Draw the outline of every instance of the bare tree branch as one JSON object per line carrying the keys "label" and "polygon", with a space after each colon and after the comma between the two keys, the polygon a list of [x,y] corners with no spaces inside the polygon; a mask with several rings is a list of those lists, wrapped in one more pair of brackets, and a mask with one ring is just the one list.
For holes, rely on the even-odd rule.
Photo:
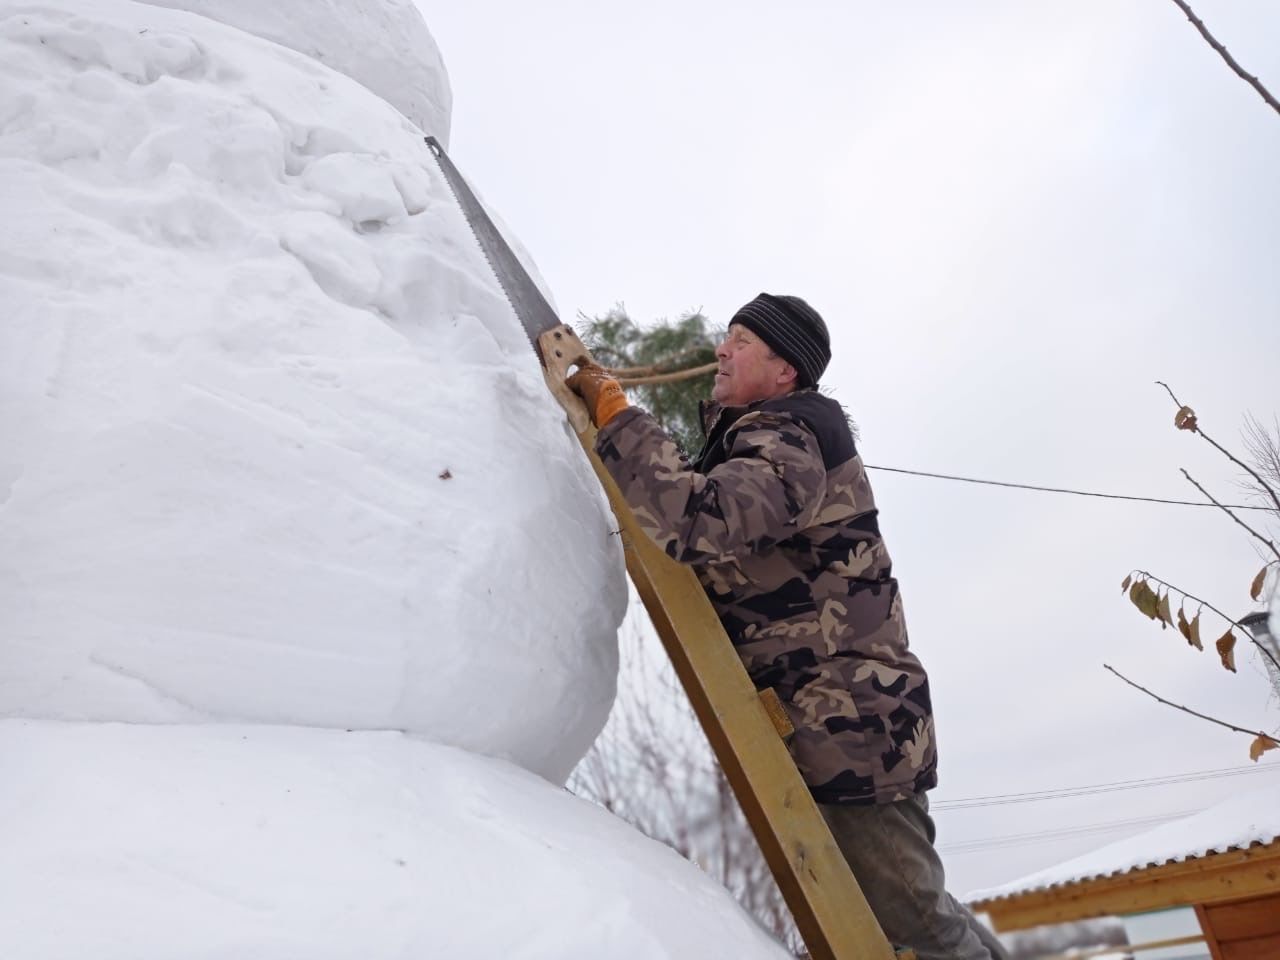
{"label": "bare tree branch", "polygon": [[1175,585],[1156,577],[1144,570],[1137,570],[1133,572],[1144,578],[1164,586],[1168,590],[1177,592],[1186,599],[1197,603],[1213,612],[1226,621],[1234,628],[1242,632],[1258,650],[1280,670],[1280,664],[1270,650],[1260,643],[1250,630],[1239,622],[1228,616],[1216,607],[1204,600],[1188,593]]}
{"label": "bare tree branch", "polygon": [[[1191,430],[1201,437],[1231,461],[1249,474],[1271,498],[1275,504],[1277,510],[1280,511],[1280,495],[1266,481],[1258,472],[1235,456],[1228,450],[1219,444],[1201,430],[1197,423]],[[1165,388],[1180,410],[1184,406],[1173,393],[1170,387],[1162,381],[1156,381],[1157,384]]]}
{"label": "bare tree branch", "polygon": [[1273,542],[1266,538],[1243,522],[1231,509],[1217,501],[1205,488],[1192,478],[1183,467],[1181,471],[1186,479],[1190,482],[1208,499],[1214,504],[1219,507],[1238,524],[1270,549],[1280,561],[1280,549]]}
{"label": "bare tree branch", "polygon": [[1266,483],[1260,486],[1244,485],[1248,489],[1265,495],[1268,486],[1280,489],[1280,417],[1274,417],[1273,426],[1269,428],[1251,414],[1246,414],[1244,433],[1245,446],[1259,472],[1265,477]]}
{"label": "bare tree branch", "polygon": [[572,792],[609,810],[650,837],[669,846],[723,884],[741,905],[795,952],[803,947],[798,931],[745,818],[671,668],[653,642],[646,642],[647,630],[640,621],[629,619],[619,636],[621,660],[618,697],[603,733],[573,772],[567,785]]}
{"label": "bare tree branch", "polygon": [[1250,730],[1195,711],[1161,697],[1124,676],[1109,665],[1103,664],[1104,668],[1112,673],[1131,686],[1137,689],[1163,704],[1236,732],[1263,738],[1280,746],[1279,742],[1262,731]]}
{"label": "bare tree branch", "polygon": [[1173,0],[1206,41],[1238,76],[1253,87],[1259,95],[1280,115],[1280,104],[1255,76],[1248,74],[1215,37],[1208,30],[1185,0]]}

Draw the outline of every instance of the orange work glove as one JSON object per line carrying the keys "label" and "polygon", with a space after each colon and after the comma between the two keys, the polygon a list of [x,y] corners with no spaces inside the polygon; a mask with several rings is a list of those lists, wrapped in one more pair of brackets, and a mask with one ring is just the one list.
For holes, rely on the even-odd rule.
{"label": "orange work glove", "polygon": [[566,380],[567,386],[584,399],[593,423],[601,429],[628,406],[628,402],[618,381],[603,367],[584,357],[576,361],[577,371]]}

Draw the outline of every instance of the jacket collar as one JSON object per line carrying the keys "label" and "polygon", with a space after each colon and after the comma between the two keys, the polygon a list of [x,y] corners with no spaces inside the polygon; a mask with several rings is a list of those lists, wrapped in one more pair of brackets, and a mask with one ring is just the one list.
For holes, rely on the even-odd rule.
{"label": "jacket collar", "polygon": [[815,392],[815,388],[801,388],[780,396],[737,406],[724,406],[713,400],[703,400],[699,402],[699,410],[704,437],[709,437],[716,425],[723,419],[730,423],[734,422],[749,411],[762,408],[769,404],[790,399],[802,394]]}

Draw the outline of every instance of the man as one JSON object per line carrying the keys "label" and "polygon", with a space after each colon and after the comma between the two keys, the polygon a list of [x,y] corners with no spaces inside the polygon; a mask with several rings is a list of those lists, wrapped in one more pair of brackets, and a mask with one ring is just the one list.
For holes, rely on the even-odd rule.
{"label": "man", "polygon": [[829,333],[820,315],[799,297],[762,294],[737,311],[716,354],[718,365],[710,404],[703,407],[706,442],[691,463],[650,415],[629,405],[617,381],[597,365],[584,361],[568,382],[584,399],[599,430],[596,449],[645,530],[675,561],[693,566],[756,687],[774,687],[796,728],[790,751],[889,941],[915,950],[920,960],[1004,960],[1006,955],[992,935],[946,892],[925,792],[936,784],[936,754],[928,682],[921,664],[908,648],[901,598],[880,532],[872,493],[844,410],[815,388],[830,359]]}

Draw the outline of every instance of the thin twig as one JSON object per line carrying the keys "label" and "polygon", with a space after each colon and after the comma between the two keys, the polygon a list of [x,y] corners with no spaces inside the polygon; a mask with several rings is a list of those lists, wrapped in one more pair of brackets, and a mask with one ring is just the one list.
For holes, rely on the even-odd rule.
{"label": "thin twig", "polygon": [[1105,663],[1103,667],[1131,686],[1153,698],[1161,703],[1236,732],[1264,738],[1280,746],[1280,742],[1261,731],[1250,730],[1198,712],[1184,706],[1176,704],[1158,695],[1129,679]]}
{"label": "thin twig", "polygon": [[[1255,479],[1262,488],[1268,493],[1275,504],[1277,510],[1280,511],[1280,496],[1252,467],[1240,460],[1228,450],[1219,444],[1201,430],[1197,424],[1192,430],[1225,456]],[[1164,387],[1180,410],[1184,406],[1173,393],[1170,387],[1162,381],[1156,381],[1157,384]]]}
{"label": "thin twig", "polygon": [[1248,74],[1229,53],[1221,43],[1215,39],[1185,0],[1173,0],[1212,48],[1217,51],[1222,58],[1237,75],[1251,85],[1276,112],[1280,114],[1280,104],[1261,83],[1256,76]]}
{"label": "thin twig", "polygon": [[1205,600],[1190,594],[1175,585],[1156,577],[1144,570],[1133,571],[1143,578],[1157,583],[1169,590],[1177,592],[1185,598],[1197,603],[1202,607],[1209,609],[1242,633],[1280,670],[1280,664],[1270,650],[1253,636],[1252,631]]}
{"label": "thin twig", "polygon": [[1238,524],[1270,549],[1280,561],[1280,551],[1274,543],[1254,530],[1245,523],[1229,508],[1215,500],[1205,488],[1192,478],[1185,468],[1180,468],[1183,475],[1190,482],[1207,498],[1215,505],[1219,507]]}
{"label": "thin twig", "polygon": [[[652,384],[678,382],[702,376],[715,370],[718,366],[718,362],[712,362],[701,366],[675,372],[637,377],[617,377],[619,384],[625,388]],[[617,371],[613,371],[616,376]]]}
{"label": "thin twig", "polygon": [[[1265,476],[1270,484],[1280,486],[1280,416],[1273,417],[1273,427],[1269,429],[1256,417],[1251,414],[1245,416],[1244,441],[1246,448],[1259,472]],[[1259,492],[1258,488],[1242,484],[1244,488],[1255,494]]]}

